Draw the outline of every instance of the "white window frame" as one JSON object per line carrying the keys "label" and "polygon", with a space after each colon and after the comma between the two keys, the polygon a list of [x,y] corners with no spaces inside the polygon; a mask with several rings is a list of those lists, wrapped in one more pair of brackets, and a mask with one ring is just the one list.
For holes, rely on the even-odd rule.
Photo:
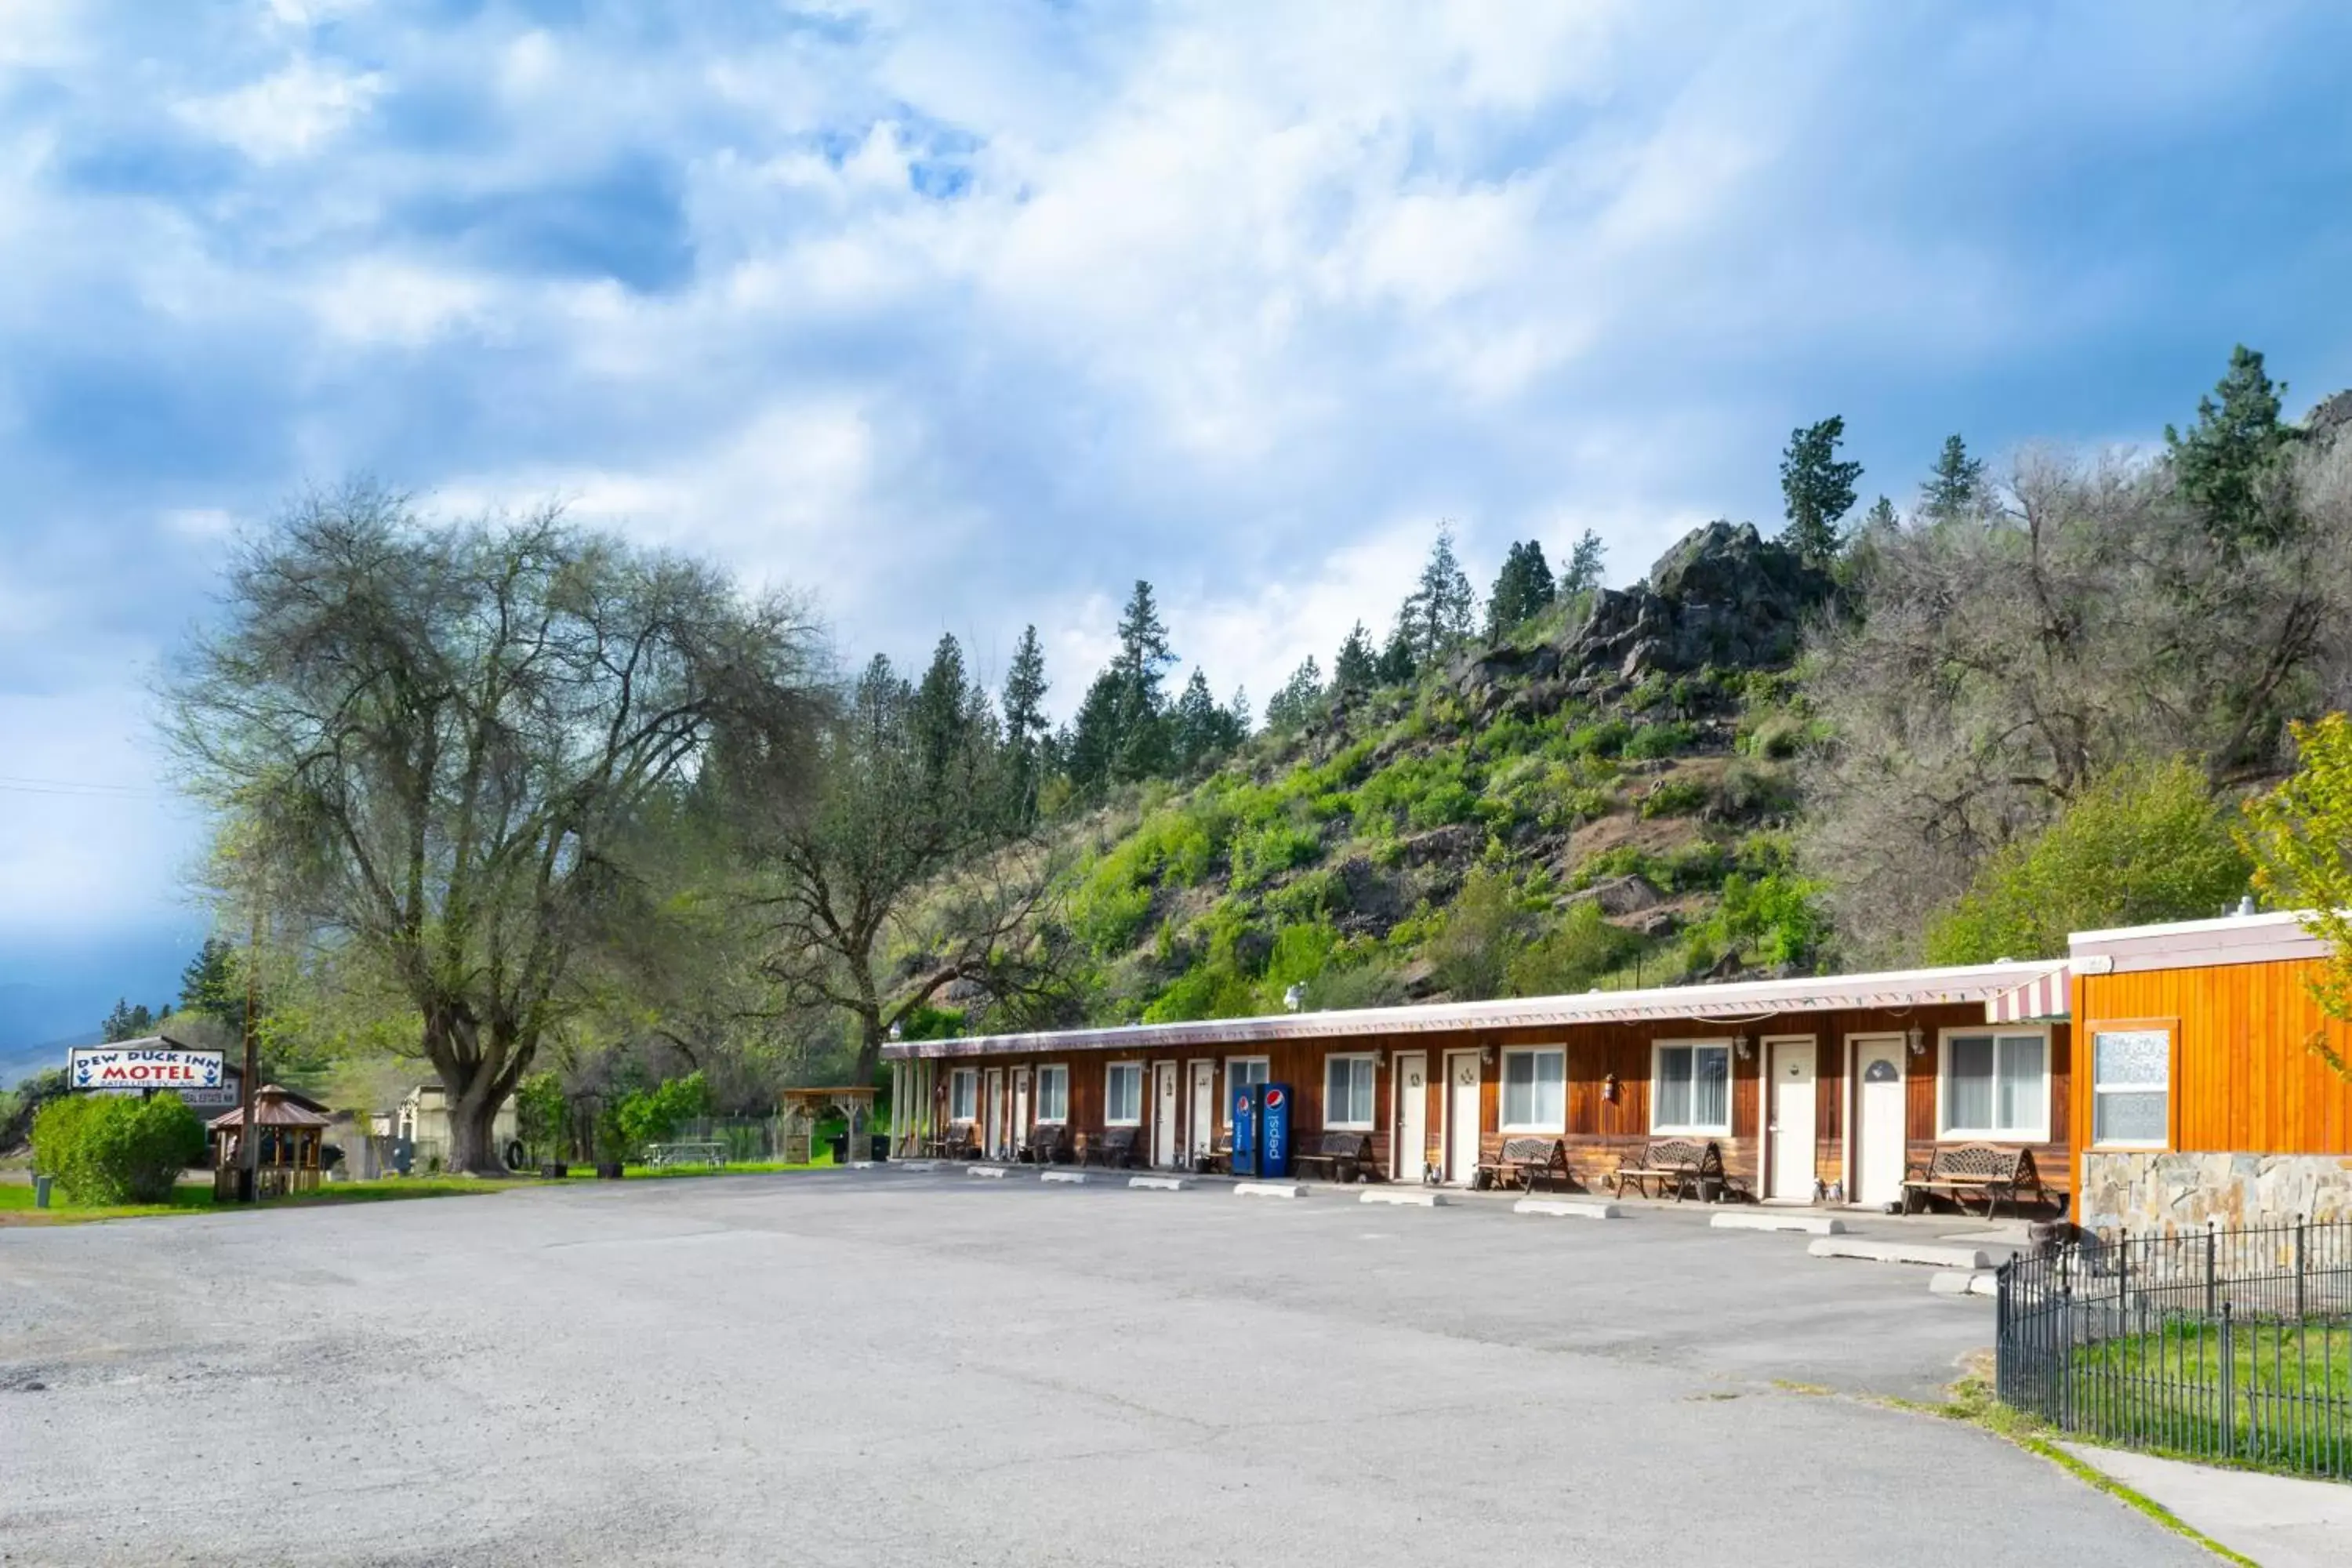
{"label": "white window frame", "polygon": [[[1654,1040],[1648,1100],[1651,1134],[1717,1137],[1730,1137],[1736,1075],[1732,1041],[1727,1038]],[[1667,1050],[1700,1050],[1704,1049],[1721,1050],[1726,1063],[1726,1092],[1725,1119],[1720,1124],[1667,1123],[1658,1121],[1662,1058]]]}
{"label": "white window frame", "polygon": [[[1324,1063],[1324,1127],[1330,1130],[1371,1131],[1375,1130],[1379,1102],[1378,1075],[1380,1059],[1378,1053],[1349,1053],[1327,1054]],[[1360,1064],[1370,1071],[1370,1087],[1366,1100],[1371,1114],[1363,1120],[1339,1120],[1332,1116],[1331,1086],[1331,1068],[1338,1063]]]}
{"label": "white window frame", "polygon": [[[950,1070],[949,1089],[949,1122],[978,1122],[980,1109],[980,1083],[979,1069],[975,1068],[960,1068]],[[969,1101],[961,1108],[959,1103]]]}
{"label": "white window frame", "polygon": [[[2053,1076],[2050,1033],[2047,1028],[2026,1026],[1972,1026],[1940,1029],[1937,1081],[1936,1122],[1937,1142],[2050,1142]],[[1995,1042],[1992,1100],[1997,1109],[2001,1038],[2036,1037],[2042,1044],[2042,1082],[2038,1098],[2039,1118],[2011,1129],[1956,1127],[1948,1124],[1948,1091],[1953,1063],[1951,1042],[1957,1037],[1991,1037]]]}
{"label": "white window frame", "polygon": [[[2089,1058],[2080,1068],[2091,1078],[2089,1147],[2103,1150],[2137,1151],[2168,1151],[2172,1148],[2174,1126],[2175,1067],[2179,1047],[2179,1022],[2172,1020],[2120,1020],[2101,1023],[2083,1031]],[[2100,1138],[2097,1133],[2099,1100],[2102,1093],[2150,1093],[2159,1086],[2130,1083],[2103,1084],[2098,1076],[2098,1038],[2103,1034],[2164,1034],[2168,1042],[2165,1074],[2161,1090],[2164,1097],[2165,1131],[2153,1141],[2126,1141]]]}
{"label": "white window frame", "polygon": [[1232,1124],[1232,1101],[1235,1089],[1234,1068],[1244,1064],[1256,1064],[1265,1069],[1265,1076],[1256,1080],[1260,1082],[1271,1081],[1270,1057],[1261,1056],[1229,1057],[1223,1060],[1223,1089],[1219,1106],[1219,1122],[1221,1127],[1230,1128]]}
{"label": "white window frame", "polygon": [[[1068,1117],[1068,1068],[1067,1064],[1041,1064],[1036,1069],[1034,1083],[1034,1097],[1036,1124],[1048,1126],[1066,1124]],[[1058,1114],[1047,1115],[1045,1109],[1045,1085],[1050,1078],[1059,1084],[1060,1106]]]}
{"label": "white window frame", "polygon": [[[1502,1070],[1497,1079],[1497,1115],[1500,1120],[1499,1131],[1506,1133],[1565,1133],[1569,1092],[1567,1070],[1567,1050],[1565,1045],[1508,1047],[1502,1052]],[[1514,1122],[1507,1115],[1510,1088],[1510,1066],[1513,1058],[1520,1057],[1538,1058],[1556,1055],[1560,1060],[1560,1103],[1559,1119],[1551,1121]]]}
{"label": "white window frame", "polygon": [[[1141,1126],[1144,1097],[1145,1066],[1140,1060],[1106,1063],[1105,1075],[1104,1124],[1106,1128],[1133,1128]],[[1134,1074],[1135,1096],[1135,1114],[1125,1118],[1112,1114],[1115,1097],[1112,1086],[1120,1073]]]}

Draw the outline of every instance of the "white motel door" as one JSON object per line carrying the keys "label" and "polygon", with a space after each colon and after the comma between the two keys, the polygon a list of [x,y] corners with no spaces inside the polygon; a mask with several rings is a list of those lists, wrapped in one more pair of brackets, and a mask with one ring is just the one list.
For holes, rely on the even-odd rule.
{"label": "white motel door", "polygon": [[1004,1074],[1003,1068],[990,1068],[986,1072],[983,1119],[983,1153],[986,1158],[995,1160],[1002,1156],[1004,1142],[1003,1110]]}
{"label": "white motel door", "polygon": [[1809,1041],[1780,1041],[1771,1046],[1769,1123],[1771,1172],[1770,1197],[1809,1203],[1814,1191],[1816,1061],[1814,1044]]}
{"label": "white motel door", "polygon": [[1012,1123],[1008,1142],[1015,1145],[1024,1142],[1032,1125],[1031,1097],[1032,1076],[1030,1068],[1023,1067],[1013,1070],[1013,1105]]}
{"label": "white motel door", "polygon": [[1906,1104],[1904,1071],[1905,1041],[1898,1037],[1857,1041],[1854,1049],[1855,1134],[1853,1202],[1873,1206],[1899,1201],[1906,1162]]}
{"label": "white motel door", "polygon": [[1175,1062],[1159,1062],[1153,1066],[1154,1089],[1152,1162],[1157,1168],[1171,1169],[1179,1163],[1180,1152],[1177,1125],[1178,1099],[1179,1095],[1177,1068]]}
{"label": "white motel door", "polygon": [[1192,1154],[1197,1159],[1207,1156],[1214,1149],[1218,1124],[1218,1106],[1215,1089],[1215,1063],[1212,1060],[1196,1060],[1191,1064],[1190,1106],[1187,1121],[1187,1135]]}
{"label": "white motel door", "polygon": [[1480,1104],[1480,1062],[1476,1051],[1449,1053],[1445,1058],[1447,1073],[1445,1162],[1447,1182],[1465,1187],[1474,1182],[1478,1161],[1481,1125]]}
{"label": "white motel door", "polygon": [[1400,1053],[1395,1059],[1392,1078],[1397,1101],[1391,1120],[1394,1142],[1391,1168],[1393,1181],[1417,1184],[1424,1179],[1426,1164],[1426,1132],[1428,1089],[1426,1052]]}

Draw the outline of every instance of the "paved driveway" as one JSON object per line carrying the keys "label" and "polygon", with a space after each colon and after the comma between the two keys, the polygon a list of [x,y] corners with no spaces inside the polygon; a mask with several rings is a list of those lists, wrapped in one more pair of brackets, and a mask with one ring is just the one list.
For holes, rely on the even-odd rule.
{"label": "paved driveway", "polygon": [[2161,1568],[2211,1560],[2046,1465],[1968,1427],[1789,1385],[1927,1394],[1990,1335],[1989,1302],[1930,1299],[1924,1271],[1808,1259],[1801,1237],[1709,1232],[1701,1215],[1648,1211],[1612,1224],[1514,1216],[1500,1204],[1391,1211],[1328,1192],[1297,1203],[887,1172],[670,1182],[0,1233],[0,1563],[1171,1564],[1805,1563],[1810,1568],[1959,1561]]}

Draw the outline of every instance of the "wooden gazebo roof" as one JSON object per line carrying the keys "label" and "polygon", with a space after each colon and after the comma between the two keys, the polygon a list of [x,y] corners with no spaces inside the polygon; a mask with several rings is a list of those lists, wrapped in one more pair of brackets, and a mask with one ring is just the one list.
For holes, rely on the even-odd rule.
{"label": "wooden gazebo roof", "polygon": [[[297,1102],[293,1092],[275,1084],[262,1087],[255,1094],[255,1121],[260,1127],[310,1128],[322,1129],[331,1124],[331,1117]],[[244,1126],[242,1107],[215,1117],[208,1125],[212,1131],[237,1131]]]}

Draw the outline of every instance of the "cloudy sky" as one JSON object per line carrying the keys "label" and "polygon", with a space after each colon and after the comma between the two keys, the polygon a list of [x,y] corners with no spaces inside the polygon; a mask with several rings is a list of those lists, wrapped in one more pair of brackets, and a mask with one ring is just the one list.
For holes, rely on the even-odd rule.
{"label": "cloudy sky", "polygon": [[[2139,442],[2189,412],[2239,340],[2266,349],[2296,409],[2352,380],[2351,14],[2339,5],[1309,3],[651,4],[630,0],[7,0],[0,5],[0,999],[85,1012],[121,993],[161,996],[204,923],[180,889],[201,826],[174,805],[148,735],[153,671],[207,605],[226,541],[305,486],[369,471],[455,513],[560,496],[579,513],[819,594],[845,650],[918,658],[947,629],[998,670],[1023,623],[1039,625],[1064,703],[1104,655],[1118,597],[1139,574],[1159,584],[1180,654],[1259,697],[1359,616],[1381,626],[1442,518],[1483,578],[1511,539],[1601,531],[1622,582],[1696,521],[1778,515],[1775,459],[1792,425],[1842,412],[1874,489],[1905,500],[1946,431],[1995,454],[2031,437]],[[44,1026],[0,1010],[0,1045]]]}

